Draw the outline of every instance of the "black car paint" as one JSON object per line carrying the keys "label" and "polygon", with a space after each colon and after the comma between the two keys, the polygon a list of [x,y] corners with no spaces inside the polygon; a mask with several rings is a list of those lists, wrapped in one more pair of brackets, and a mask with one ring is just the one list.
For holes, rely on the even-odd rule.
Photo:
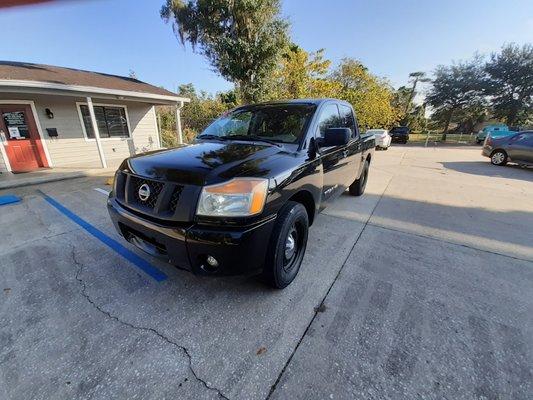
{"label": "black car paint", "polygon": [[409,140],[409,136],[410,130],[408,127],[404,126],[397,126],[399,127],[395,127],[390,130],[391,140],[394,142],[398,142],[405,143]]}
{"label": "black car paint", "polygon": [[[317,108],[306,129],[306,133],[299,144],[286,144],[279,146],[257,141],[234,141],[202,140],[193,144],[132,157],[124,161],[117,172],[121,179],[130,179],[135,176],[165,183],[184,185],[174,214],[158,213],[157,204],[153,212],[128,204],[126,191],[123,199],[111,192],[108,202],[110,215],[119,233],[126,237],[130,234],[140,237],[150,243],[157,243],[166,248],[167,254],[163,256],[174,264],[199,274],[212,273],[224,274],[243,273],[255,273],[261,270],[277,213],[288,200],[302,201],[308,212],[310,224],[314,219],[315,215],[346,190],[351,183],[360,177],[365,160],[370,160],[375,146],[374,135],[359,134],[355,120],[355,134],[345,146],[319,148],[315,137],[318,127],[318,116],[325,105],[331,102],[349,104],[331,99],[311,100]],[[235,177],[263,177],[269,179],[269,190],[263,212],[257,216],[234,218],[196,217],[196,206],[202,187],[230,180]],[[208,254],[221,261],[218,271],[209,270],[204,262]]]}

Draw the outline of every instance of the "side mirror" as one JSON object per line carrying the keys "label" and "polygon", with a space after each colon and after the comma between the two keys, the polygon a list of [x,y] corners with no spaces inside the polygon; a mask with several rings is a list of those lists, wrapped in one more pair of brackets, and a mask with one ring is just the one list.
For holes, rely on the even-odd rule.
{"label": "side mirror", "polygon": [[319,141],[319,146],[322,147],[340,146],[348,144],[352,132],[350,128],[328,128],[325,132],[324,138]]}

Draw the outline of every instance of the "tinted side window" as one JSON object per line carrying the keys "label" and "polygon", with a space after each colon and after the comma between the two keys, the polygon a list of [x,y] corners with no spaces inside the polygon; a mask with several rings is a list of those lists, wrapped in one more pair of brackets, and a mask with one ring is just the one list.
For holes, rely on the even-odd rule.
{"label": "tinted side window", "polygon": [[525,133],[518,135],[518,136],[515,140],[516,143],[521,143],[519,144],[533,146],[533,133]]}
{"label": "tinted side window", "polygon": [[356,138],[357,134],[355,123],[355,119],[351,108],[345,105],[340,104],[339,107],[342,122],[344,127],[350,128],[352,132],[351,136]]}
{"label": "tinted side window", "polygon": [[317,136],[324,137],[326,129],[331,128],[343,127],[343,125],[338,110],[337,105],[332,103],[333,104],[327,104],[321,112],[319,119]]}

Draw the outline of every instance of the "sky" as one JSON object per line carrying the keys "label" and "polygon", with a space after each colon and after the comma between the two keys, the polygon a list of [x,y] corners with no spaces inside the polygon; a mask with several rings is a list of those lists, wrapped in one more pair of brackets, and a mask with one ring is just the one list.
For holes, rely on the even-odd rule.
{"label": "sky", "polygon": [[[291,39],[307,51],[325,49],[325,56],[335,64],[344,57],[352,57],[360,60],[376,75],[387,78],[395,87],[406,84],[410,71],[430,72],[438,65],[471,58],[475,52],[486,54],[498,50],[503,44],[513,42],[520,44],[533,43],[533,1],[529,0],[401,0],[282,0],[282,14],[290,23]],[[2,41],[0,52],[0,60],[34,62],[83,69],[126,76],[132,69],[140,80],[175,91],[180,84],[193,83],[197,89],[213,93],[231,88],[232,84],[217,75],[202,56],[181,45],[176,38],[171,27],[160,18],[159,11],[164,0],[64,0],[42,5],[0,9],[0,26]]]}

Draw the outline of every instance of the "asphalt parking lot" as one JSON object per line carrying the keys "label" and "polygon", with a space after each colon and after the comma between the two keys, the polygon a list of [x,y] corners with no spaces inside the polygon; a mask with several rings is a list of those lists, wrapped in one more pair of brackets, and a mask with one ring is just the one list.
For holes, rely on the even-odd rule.
{"label": "asphalt parking lot", "polygon": [[[107,189],[102,178],[77,179],[8,191],[23,196],[22,203],[0,207],[0,399],[168,399],[414,399],[533,399],[533,169],[494,166],[481,156],[478,147],[424,149],[398,146],[375,154],[365,197],[342,196],[318,217],[310,232],[307,253],[297,279],[284,291],[270,289],[250,277],[213,278],[197,277],[146,256],[119,239],[107,215],[105,195],[93,188]],[[40,191],[139,257],[166,277],[159,282],[120,251],[109,246],[53,206]]]}

